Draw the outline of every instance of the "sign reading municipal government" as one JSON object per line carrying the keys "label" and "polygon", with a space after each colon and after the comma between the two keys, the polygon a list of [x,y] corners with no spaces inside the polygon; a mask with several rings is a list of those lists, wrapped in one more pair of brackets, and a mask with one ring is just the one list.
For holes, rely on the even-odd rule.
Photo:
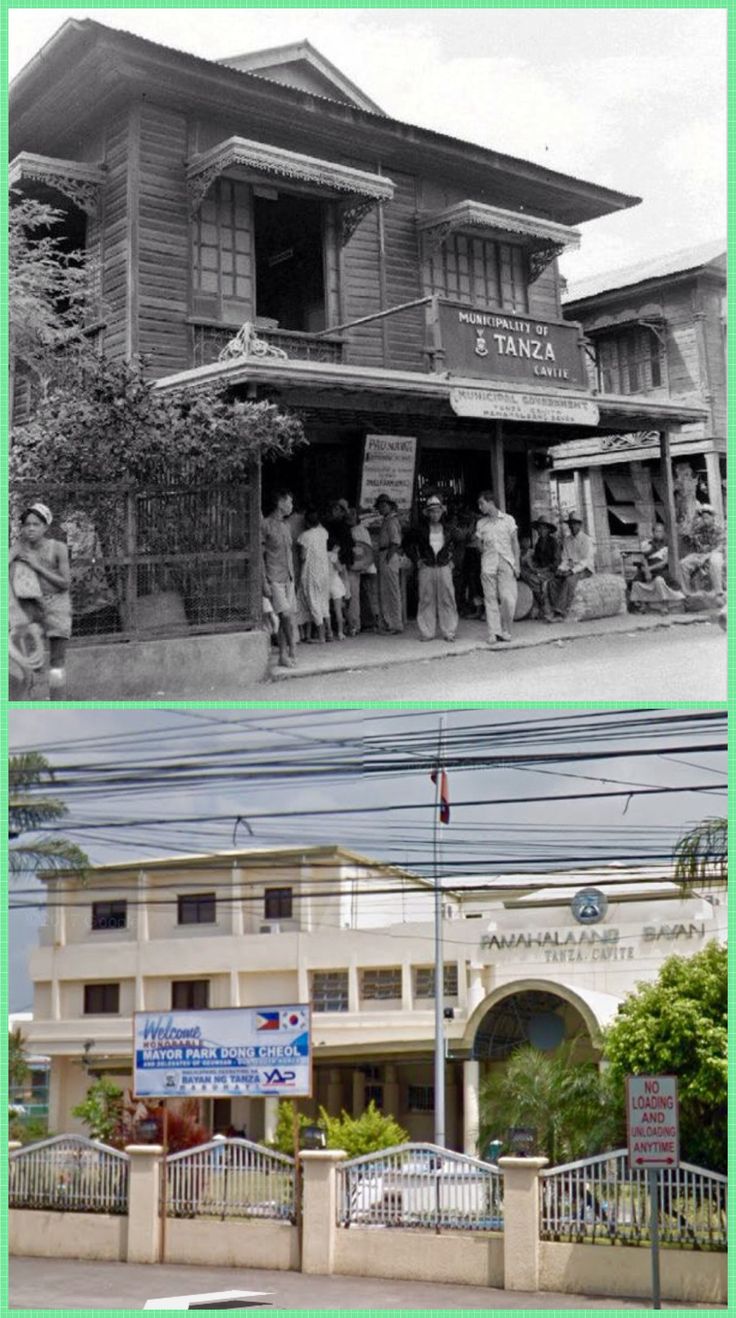
{"label": "sign reading municipal government", "polygon": [[596,425],[599,420],[599,409],[595,403],[585,399],[528,392],[486,388],[458,387],[450,390],[450,404],[456,415],[492,419],[542,422],[560,425]]}
{"label": "sign reading municipal government", "polygon": [[679,1115],[676,1076],[631,1076],[626,1078],[626,1099],[629,1161],[632,1169],[655,1170],[673,1168],[679,1166]]}
{"label": "sign reading municipal government", "polygon": [[556,388],[588,389],[588,383],[581,348],[579,327],[570,323],[544,320],[511,311],[501,312],[440,300],[438,306],[439,333],[445,368],[453,372],[486,380],[536,386],[552,385]]}
{"label": "sign reading municipal government", "polygon": [[303,1003],[282,1006],[215,1009],[196,1011],[142,1012],[134,1013],[134,1091],[136,1098],[159,1097],[311,1096],[310,1006]]}
{"label": "sign reading municipal government", "polygon": [[408,436],[367,434],[365,440],[360,496],[360,510],[364,513],[373,510],[376,498],[383,492],[398,505],[399,512],[406,512],[411,508],[413,500],[417,439]]}

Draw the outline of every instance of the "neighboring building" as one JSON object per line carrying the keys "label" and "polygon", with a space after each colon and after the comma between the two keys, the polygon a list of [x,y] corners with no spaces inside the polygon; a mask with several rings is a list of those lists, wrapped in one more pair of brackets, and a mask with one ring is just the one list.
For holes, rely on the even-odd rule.
{"label": "neighboring building", "polygon": [[[369,506],[375,493],[363,467],[367,442],[379,473],[407,516],[429,487],[460,505],[491,484],[526,532],[532,516],[549,507],[548,447],[562,439],[645,428],[660,431],[705,417],[704,408],[661,398],[593,397],[586,374],[578,328],[563,321],[557,257],[581,242],[577,226],[637,204],[636,198],[485,148],[391,119],[306,42],[214,63],[87,20],[69,19],[11,85],[11,184],[67,210],[69,240],[98,255],[101,271],[99,340],[111,357],[144,354],[159,388],[221,381],[248,398],[268,398],[302,415],[310,443],[290,460],[263,468],[267,488],[289,482],[299,503],[344,498]],[[255,335],[224,361],[217,357],[247,321]]]}
{"label": "neighboring building", "polygon": [[[696,502],[710,502],[721,524],[724,519],[727,437],[726,388],[726,243],[720,240],[572,284],[563,299],[564,317],[581,324],[589,344],[588,371],[594,393],[636,396],[651,402],[676,399],[705,408],[703,419],[670,430],[670,449],[676,516],[680,533],[688,532]],[[619,434],[594,435],[553,446],[553,480],[560,506],[584,502],[601,560],[606,564],[650,534],[655,521],[667,521],[667,493],[661,470],[658,434],[629,428]]]}
{"label": "neighboring building", "polygon": [[[50,1069],[50,1057],[30,1051],[26,1047],[25,1058],[28,1068],[28,1073],[23,1084],[10,1085],[8,1095],[9,1105],[21,1111],[24,1116],[46,1118],[48,1113]],[[24,1042],[28,1039],[29,1028],[33,1019],[32,1012],[17,1012],[9,1014],[8,1023],[9,1033],[19,1031]]]}
{"label": "neighboring building", "polygon": [[[301,1102],[304,1111],[360,1112],[371,1099],[398,1119],[414,1139],[432,1139],[434,1118],[434,887],[425,879],[333,845],[224,853],[98,867],[83,882],[50,875],[45,882],[55,899],[31,962],[35,1004],[29,1040],[51,1058],[50,1130],[60,1132],[80,1127],[70,1113],[94,1076],[107,1075],[131,1086],[132,1011],[278,1005],[305,1001],[313,1005],[314,1098]],[[654,978],[664,958],[674,952],[691,953],[726,935],[725,896],[682,895],[661,872],[605,870],[489,878],[486,891],[466,890],[458,883],[443,893],[444,975],[447,1053],[447,1136],[449,1146],[475,1151],[480,1078],[521,1042],[530,1041],[547,1051],[575,1039],[577,1057],[598,1059],[602,1032],[636,982]],[[276,1099],[206,1099],[202,1118],[211,1129],[244,1128],[257,1139],[274,1129]]]}

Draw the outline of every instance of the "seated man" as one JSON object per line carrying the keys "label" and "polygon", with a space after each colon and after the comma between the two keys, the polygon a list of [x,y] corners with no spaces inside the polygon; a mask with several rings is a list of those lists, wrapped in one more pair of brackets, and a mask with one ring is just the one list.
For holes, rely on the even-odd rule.
{"label": "seated man", "polygon": [[552,612],[558,616],[565,617],[569,611],[580,578],[595,575],[595,543],[582,529],[583,524],[582,519],[577,512],[573,511],[568,516],[569,535],[563,540],[561,558],[553,578],[548,582],[547,589],[549,602]]}
{"label": "seated man", "polygon": [[691,529],[686,538],[692,547],[689,553],[680,561],[684,593],[692,595],[708,589],[718,595],[723,595],[723,569],[724,565],[723,544],[723,532],[716,522],[711,504],[700,504],[697,508]]}
{"label": "seated man", "polygon": [[633,611],[652,609],[665,614],[671,605],[683,601],[684,595],[668,575],[668,560],[669,554],[666,527],[661,523],[655,523],[651,539],[642,541],[642,557],[637,566],[636,577],[631,585],[630,601]]}
{"label": "seated man", "polygon": [[531,525],[536,532],[536,543],[522,557],[520,577],[530,586],[534,600],[534,609],[532,616],[540,617],[549,622],[553,621],[548,595],[549,585],[554,579],[561,560],[561,552],[557,537],[557,526],[549,519],[540,515]]}

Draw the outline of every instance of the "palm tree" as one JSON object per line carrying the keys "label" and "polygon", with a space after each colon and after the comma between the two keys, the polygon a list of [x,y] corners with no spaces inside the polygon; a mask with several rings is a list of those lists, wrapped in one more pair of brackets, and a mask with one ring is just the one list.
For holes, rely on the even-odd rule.
{"label": "palm tree", "polygon": [[683,835],[676,845],[674,855],[674,880],[680,884],[685,895],[690,895],[696,888],[708,888],[727,885],[728,865],[728,822],[726,818],[715,817],[706,819]]}
{"label": "palm tree", "polygon": [[10,1089],[17,1088],[25,1084],[29,1074],[29,1068],[25,1053],[25,1043],[19,1026],[9,1032],[8,1053],[8,1076]]}
{"label": "palm tree", "polygon": [[513,1052],[502,1069],[491,1074],[480,1087],[480,1148],[484,1150],[491,1139],[501,1138],[508,1147],[508,1131],[514,1127],[530,1127],[535,1133],[533,1151],[547,1156],[553,1164],[594,1154],[616,1143],[618,1120],[617,1106],[610,1101],[606,1081],[593,1062],[574,1062],[575,1043],[574,1039],[552,1056],[531,1045],[522,1045]]}
{"label": "palm tree", "polygon": [[[67,807],[56,798],[46,795],[44,791],[46,784],[53,781],[53,770],[44,756],[36,751],[11,756],[9,761],[8,780],[8,813],[9,835],[11,842],[27,833],[33,834],[45,825],[58,820],[67,814]],[[62,838],[39,839],[31,838],[28,842],[11,845],[9,849],[9,869],[11,880],[22,875],[34,875],[41,871],[73,869],[84,873],[89,863],[87,856],[77,845]]]}

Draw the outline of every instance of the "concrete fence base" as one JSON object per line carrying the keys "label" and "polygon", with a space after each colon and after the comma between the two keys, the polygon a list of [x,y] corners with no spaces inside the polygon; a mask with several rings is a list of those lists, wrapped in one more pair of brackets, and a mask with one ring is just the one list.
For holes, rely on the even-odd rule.
{"label": "concrete fence base", "polygon": [[[262,1219],[166,1219],[165,1263],[301,1271],[318,1275],[347,1275],[473,1285],[520,1291],[649,1299],[651,1295],[651,1260],[648,1248],[541,1241],[539,1237],[539,1173],[547,1159],[502,1158],[498,1163],[504,1175],[504,1231],[499,1233],[337,1227],[337,1169],[345,1153],[329,1150],[302,1153],[303,1220],[301,1253],[296,1226]],[[130,1164],[129,1215],[118,1216],[13,1208],[9,1215],[9,1252],[16,1255],[156,1263],[161,1253],[159,1199],[162,1150],[157,1146],[129,1146]],[[727,1254],[664,1247],[660,1253],[661,1293],[664,1300],[706,1304],[727,1303]]]}

